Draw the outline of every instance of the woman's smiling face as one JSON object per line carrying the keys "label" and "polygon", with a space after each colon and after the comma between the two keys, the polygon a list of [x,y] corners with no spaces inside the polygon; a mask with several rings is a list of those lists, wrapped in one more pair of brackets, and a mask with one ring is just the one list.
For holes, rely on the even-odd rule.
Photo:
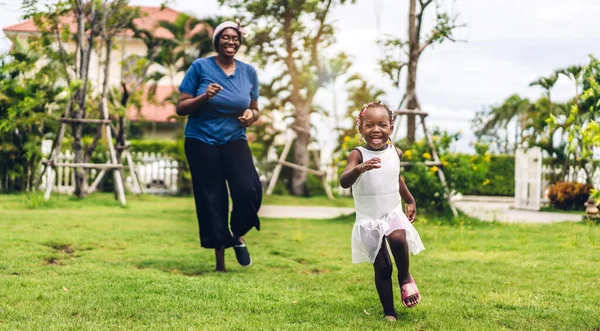
{"label": "woman's smiling face", "polygon": [[361,121],[360,132],[364,138],[368,146],[374,149],[381,149],[386,145],[393,130],[393,126],[390,120],[390,116],[387,110],[383,107],[375,107],[367,109]]}
{"label": "woman's smiling face", "polygon": [[239,35],[237,31],[231,28],[226,28],[220,35],[218,51],[221,55],[228,57],[232,57],[236,54],[240,47],[241,43]]}

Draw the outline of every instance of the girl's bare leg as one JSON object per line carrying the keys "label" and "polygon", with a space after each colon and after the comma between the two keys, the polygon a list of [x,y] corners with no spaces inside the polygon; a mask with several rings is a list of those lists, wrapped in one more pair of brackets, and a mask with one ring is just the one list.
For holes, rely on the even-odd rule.
{"label": "girl's bare leg", "polygon": [[377,255],[374,263],[375,283],[377,290],[383,309],[385,317],[391,320],[395,321],[397,316],[394,306],[392,279],[392,274],[393,268],[391,260],[388,253],[385,239],[384,239],[380,250]]}
{"label": "girl's bare leg", "polygon": [[[409,253],[405,230],[400,229],[392,232],[387,238],[391,250],[394,257],[395,263],[398,269],[398,279],[400,286],[405,284],[410,283],[409,260]],[[414,295],[405,299],[405,303],[409,306],[414,306],[420,301],[420,295]]]}

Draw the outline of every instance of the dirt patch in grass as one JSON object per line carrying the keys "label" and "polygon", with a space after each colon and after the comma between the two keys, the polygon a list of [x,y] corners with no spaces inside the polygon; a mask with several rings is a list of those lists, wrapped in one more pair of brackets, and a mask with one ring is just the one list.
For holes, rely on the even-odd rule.
{"label": "dirt patch in grass", "polygon": [[74,255],[72,254],[76,251],[75,250],[72,244],[52,243],[47,243],[46,246],[50,247],[55,250],[55,251],[64,253],[70,255]]}
{"label": "dirt patch in grass", "polygon": [[44,263],[48,265],[52,265],[61,266],[65,265],[61,262],[61,260],[55,257],[48,257],[44,258]]}

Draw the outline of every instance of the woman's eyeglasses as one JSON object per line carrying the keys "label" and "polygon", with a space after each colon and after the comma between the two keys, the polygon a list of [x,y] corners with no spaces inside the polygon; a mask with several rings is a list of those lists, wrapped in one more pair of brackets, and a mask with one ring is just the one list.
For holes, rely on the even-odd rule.
{"label": "woman's eyeglasses", "polygon": [[232,41],[230,42],[238,43],[240,41],[239,38],[240,37],[234,36],[222,35],[219,39],[225,42],[227,42]]}

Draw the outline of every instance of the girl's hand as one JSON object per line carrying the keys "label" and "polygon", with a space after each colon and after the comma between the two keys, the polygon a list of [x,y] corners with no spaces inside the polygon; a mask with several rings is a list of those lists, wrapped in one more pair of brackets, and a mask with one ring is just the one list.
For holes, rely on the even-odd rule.
{"label": "girl's hand", "polygon": [[416,215],[416,207],[414,203],[412,204],[407,204],[409,203],[405,204],[405,213],[409,221],[412,223],[415,221]]}
{"label": "girl's hand", "polygon": [[361,173],[375,169],[379,168],[381,167],[380,163],[382,159],[375,157],[373,158],[368,160],[358,165],[357,166],[358,171]]}
{"label": "girl's hand", "polygon": [[208,98],[209,99],[213,97],[217,94],[222,90],[222,87],[219,85],[215,83],[211,83],[207,88],[205,94]]}
{"label": "girl's hand", "polygon": [[254,110],[250,109],[246,109],[242,115],[243,116],[238,117],[238,120],[246,127],[251,125],[255,120],[254,114]]}

